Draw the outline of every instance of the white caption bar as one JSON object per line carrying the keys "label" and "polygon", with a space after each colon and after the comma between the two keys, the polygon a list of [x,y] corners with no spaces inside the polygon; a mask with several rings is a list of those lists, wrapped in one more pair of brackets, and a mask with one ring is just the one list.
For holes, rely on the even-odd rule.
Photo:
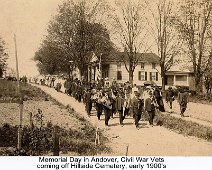
{"label": "white caption bar", "polygon": [[153,169],[164,170],[212,170],[211,161],[212,163],[212,157],[156,157],[152,156],[148,157],[144,156],[137,156],[129,157],[131,156],[124,157],[126,156],[112,157],[75,157],[71,156],[65,157],[22,157],[2,156],[0,159],[0,169],[5,170],[60,170],[77,169],[81,170],[94,169],[100,170],[101,169],[110,170],[108,169],[117,170],[131,170],[129,169],[149,170]]}

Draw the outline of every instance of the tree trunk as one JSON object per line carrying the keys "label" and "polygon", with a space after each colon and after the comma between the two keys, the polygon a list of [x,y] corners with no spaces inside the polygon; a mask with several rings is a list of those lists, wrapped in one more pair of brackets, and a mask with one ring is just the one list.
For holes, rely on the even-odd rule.
{"label": "tree trunk", "polygon": [[166,74],[165,69],[163,64],[161,64],[161,71],[162,85],[162,94],[164,98],[165,94],[165,77],[166,75],[165,76],[165,72]]}
{"label": "tree trunk", "polygon": [[195,75],[195,88],[197,93],[202,93],[203,90],[202,85],[202,77],[200,73],[198,71]]}
{"label": "tree trunk", "polygon": [[81,82],[83,75],[84,77],[84,70],[82,69],[79,70],[80,76],[79,74],[79,79]]}
{"label": "tree trunk", "polygon": [[165,91],[165,86],[166,80],[165,82],[166,75],[165,66],[164,68],[164,63],[161,63],[160,68],[161,66],[161,72],[162,86],[162,91]]}
{"label": "tree trunk", "polygon": [[165,82],[166,78],[165,80],[166,76],[164,71],[162,74],[161,72],[162,84],[162,91],[165,91],[165,86],[166,80]]}
{"label": "tree trunk", "polygon": [[129,81],[133,86],[133,72],[130,68],[129,73]]}

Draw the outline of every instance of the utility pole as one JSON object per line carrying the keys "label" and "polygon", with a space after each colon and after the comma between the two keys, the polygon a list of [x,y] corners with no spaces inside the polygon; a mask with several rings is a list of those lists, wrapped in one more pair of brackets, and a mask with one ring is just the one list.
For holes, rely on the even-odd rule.
{"label": "utility pole", "polygon": [[20,119],[18,131],[18,138],[17,149],[21,149],[21,145],[22,133],[22,128],[23,112],[23,98],[21,94],[20,85],[19,71],[18,64],[17,48],[16,40],[16,36],[14,33],[14,38],[15,50],[16,66],[17,83],[17,92],[20,99],[19,101],[20,113]]}
{"label": "utility pole", "polygon": [[14,33],[14,41],[15,47],[15,51],[16,65],[16,70],[17,84],[17,93],[20,94],[20,83],[19,78],[20,80],[19,75],[18,62],[17,49],[16,39],[16,35]]}
{"label": "utility pole", "polygon": [[102,78],[102,72],[101,61],[102,53],[100,54],[99,63],[99,67],[100,77],[100,81]]}

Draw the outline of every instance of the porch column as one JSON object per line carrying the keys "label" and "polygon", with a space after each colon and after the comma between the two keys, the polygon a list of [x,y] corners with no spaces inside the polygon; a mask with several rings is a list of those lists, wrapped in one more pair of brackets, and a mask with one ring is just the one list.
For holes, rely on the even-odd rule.
{"label": "porch column", "polygon": [[92,72],[93,68],[92,70],[92,64],[90,67],[90,83],[92,80],[93,70]]}
{"label": "porch column", "polygon": [[174,80],[173,84],[175,87],[176,83],[176,75],[174,75]]}
{"label": "porch column", "polygon": [[94,81],[96,81],[96,66],[95,64],[93,68],[94,70]]}
{"label": "porch column", "polygon": [[91,82],[92,78],[92,66],[90,64],[88,67],[88,81]]}
{"label": "porch column", "polygon": [[88,79],[87,77],[88,83],[90,79],[90,71],[89,66],[88,64],[87,71],[87,75]]}
{"label": "porch column", "polygon": [[189,75],[187,73],[187,86],[189,86]]}

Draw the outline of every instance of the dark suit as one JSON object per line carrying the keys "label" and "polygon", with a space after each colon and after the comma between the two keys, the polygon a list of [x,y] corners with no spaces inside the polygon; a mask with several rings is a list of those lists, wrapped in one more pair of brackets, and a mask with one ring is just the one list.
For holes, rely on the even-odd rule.
{"label": "dark suit", "polygon": [[171,110],[172,108],[172,104],[174,100],[174,91],[171,89],[169,89],[166,94],[166,102],[168,102],[170,107]]}
{"label": "dark suit", "polygon": [[152,125],[153,125],[153,120],[155,116],[155,106],[152,104],[152,100],[149,98],[148,97],[145,101],[145,110],[148,112],[149,116],[149,124]]}
{"label": "dark suit", "polygon": [[116,99],[115,107],[118,112],[119,112],[119,116],[120,124],[123,124],[123,120],[125,119],[125,114],[124,116],[123,111],[124,99],[118,96]]}
{"label": "dark suit", "polygon": [[179,92],[178,95],[178,101],[180,105],[181,116],[184,116],[184,112],[186,111],[188,100],[189,102],[189,94],[186,92]]}
{"label": "dark suit", "polygon": [[85,99],[86,101],[85,100],[86,106],[86,110],[88,115],[90,116],[92,108],[92,103],[91,96],[91,92],[90,91],[86,93]]}
{"label": "dark suit", "polygon": [[142,112],[142,104],[140,100],[136,97],[133,97],[131,101],[132,110],[134,119],[135,119],[135,124],[137,128],[138,126],[138,122],[140,121]]}
{"label": "dark suit", "polygon": [[102,104],[101,104],[97,102],[96,103],[96,107],[98,120],[100,120],[100,118],[102,114],[103,108]]}

